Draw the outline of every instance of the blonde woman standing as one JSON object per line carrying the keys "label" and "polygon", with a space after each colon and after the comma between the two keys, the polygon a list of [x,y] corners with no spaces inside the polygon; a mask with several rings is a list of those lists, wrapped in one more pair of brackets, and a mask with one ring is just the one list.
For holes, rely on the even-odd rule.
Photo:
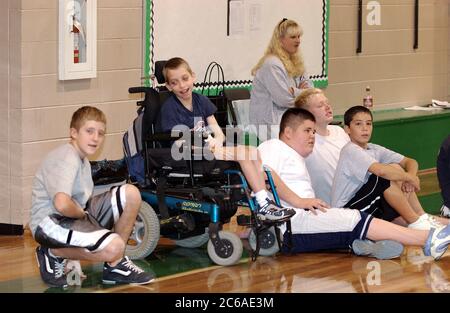
{"label": "blonde woman standing", "polygon": [[[284,19],[279,22],[275,28],[270,42],[263,56],[252,70],[254,77],[251,93],[250,108],[250,122],[260,130],[259,134],[260,140],[273,138],[278,138],[278,128],[281,117],[286,109],[294,106],[294,101],[297,96],[301,94],[303,90],[313,87],[313,84],[306,73],[303,59],[299,51],[299,48],[303,32],[299,24],[292,20]],[[268,129],[267,138],[261,132],[261,125],[267,125]]]}

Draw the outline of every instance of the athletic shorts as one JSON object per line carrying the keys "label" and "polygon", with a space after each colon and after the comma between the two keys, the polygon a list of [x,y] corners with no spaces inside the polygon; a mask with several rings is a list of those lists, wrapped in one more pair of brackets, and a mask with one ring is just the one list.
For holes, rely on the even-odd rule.
{"label": "athletic shorts", "polygon": [[365,213],[349,209],[335,208],[331,208],[324,212],[316,210],[317,216],[310,211],[299,209],[295,209],[296,213],[291,219],[292,241],[290,242],[288,233],[284,231],[283,242],[283,252],[290,252],[294,253],[309,252],[324,250],[349,249],[355,239],[366,239],[368,229],[373,217]]}
{"label": "athletic shorts", "polygon": [[105,247],[118,235],[111,230],[121,215],[126,202],[125,191],[125,185],[111,188],[111,190],[93,197],[88,201],[85,211],[86,215],[83,218],[77,219],[66,217],[59,214],[53,214],[43,219],[39,224],[35,232],[35,240],[43,246],[50,248],[63,248],[74,247],[85,248],[92,252],[100,251]]}
{"label": "athletic shorts", "polygon": [[369,178],[368,182],[361,187],[355,195],[344,207],[354,209],[364,212],[373,216],[390,222],[401,215],[391,207],[385,199],[383,195],[384,191],[390,187],[391,182],[388,180],[373,174]]}

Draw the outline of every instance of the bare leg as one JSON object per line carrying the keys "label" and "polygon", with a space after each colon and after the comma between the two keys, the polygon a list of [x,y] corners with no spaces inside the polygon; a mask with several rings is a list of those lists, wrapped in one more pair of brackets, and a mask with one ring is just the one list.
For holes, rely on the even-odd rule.
{"label": "bare leg", "polygon": [[124,253],[125,245],[122,239],[117,235],[105,248],[98,252],[91,252],[84,248],[68,248],[50,249],[52,253],[56,256],[68,259],[79,260],[87,260],[97,262],[110,262],[113,266],[117,264],[122,258]]}
{"label": "bare leg", "polygon": [[384,197],[389,204],[405,219],[408,224],[415,222],[420,217],[411,206],[408,201],[403,192],[396,183],[391,183],[391,186],[383,192]]}
{"label": "bare leg", "polygon": [[388,240],[386,239],[394,240],[406,245],[424,246],[429,234],[429,230],[417,230],[404,227],[379,219],[373,218],[368,230],[367,237],[372,240],[376,241],[381,240]]}
{"label": "bare leg", "polygon": [[[218,149],[214,154],[217,159],[232,161],[237,161],[239,164],[245,177],[247,180],[253,192],[257,192],[266,189],[265,184],[265,180],[264,175],[258,153],[257,154],[256,148],[242,145],[239,145],[235,147],[231,147],[227,146],[222,149]],[[259,157],[255,160],[253,160],[255,154]]]}
{"label": "bare leg", "polygon": [[113,266],[117,264],[122,259],[125,248],[125,243],[127,242],[136,219],[141,203],[141,197],[139,191],[135,186],[128,184],[121,188],[125,188],[125,195],[126,199],[122,214],[114,227],[115,231],[120,237],[114,238],[109,245],[99,252],[90,252],[86,249],[82,248],[71,248],[51,249],[51,251],[54,255],[65,258],[77,260],[84,260],[108,262]]}
{"label": "bare leg", "polygon": [[125,193],[126,197],[126,204],[124,208],[122,214],[117,222],[114,227],[114,231],[121,236],[123,241],[127,243],[133,227],[142,202],[139,190],[135,186],[128,184],[124,186],[126,189]]}
{"label": "bare leg", "polygon": [[[412,193],[414,192],[408,194],[404,194],[407,195],[408,202],[409,202],[411,206],[416,212],[419,215],[425,214],[425,212],[422,207],[416,193]],[[444,225],[448,225],[449,223],[449,219],[440,217],[438,216],[433,216],[434,218]]]}

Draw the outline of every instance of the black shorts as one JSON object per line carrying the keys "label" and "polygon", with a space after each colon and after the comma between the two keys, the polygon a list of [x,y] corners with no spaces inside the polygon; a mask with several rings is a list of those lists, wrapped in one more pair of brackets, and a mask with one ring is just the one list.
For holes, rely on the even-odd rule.
{"label": "black shorts", "polygon": [[111,190],[95,196],[90,199],[86,205],[85,211],[86,215],[82,218],[76,219],[67,217],[57,214],[53,214],[45,218],[39,223],[34,236],[36,241],[44,247],[53,248],[63,248],[74,247],[85,248],[90,251],[95,252],[101,250],[109,244],[115,237],[120,236],[110,231],[121,215],[126,202],[125,191],[125,185],[114,187]]}
{"label": "black shorts", "polygon": [[391,182],[388,180],[372,174],[366,184],[365,184],[359,189],[355,195],[344,207],[358,210],[364,212],[373,216],[390,222],[401,215],[391,207],[385,199],[383,195],[384,191],[390,187]]}

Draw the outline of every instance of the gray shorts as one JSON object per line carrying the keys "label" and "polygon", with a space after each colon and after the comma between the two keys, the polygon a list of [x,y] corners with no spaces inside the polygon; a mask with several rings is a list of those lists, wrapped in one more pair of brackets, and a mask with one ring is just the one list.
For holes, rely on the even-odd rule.
{"label": "gray shorts", "polygon": [[111,188],[111,190],[93,197],[88,202],[85,210],[86,214],[83,218],[77,219],[66,217],[59,214],[53,214],[43,219],[39,224],[35,232],[35,240],[44,247],[55,248],[61,248],[76,247],[85,248],[93,252],[100,251],[105,247],[118,235],[112,232],[111,230],[121,215],[126,202],[125,191],[125,185]]}

